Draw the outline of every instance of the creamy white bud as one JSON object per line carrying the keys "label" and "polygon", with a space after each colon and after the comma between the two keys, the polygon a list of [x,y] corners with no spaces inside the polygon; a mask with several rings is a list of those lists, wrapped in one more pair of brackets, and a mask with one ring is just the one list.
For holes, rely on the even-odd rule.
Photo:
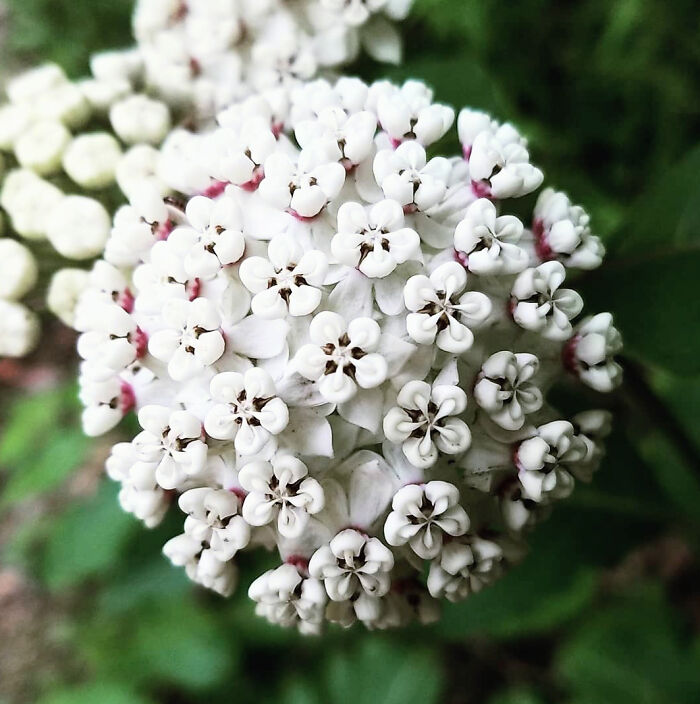
{"label": "creamy white bud", "polygon": [[35,286],[38,275],[38,267],[33,254],[29,249],[13,239],[7,238],[0,238],[0,299],[16,300],[21,298]]}
{"label": "creamy white bud", "polygon": [[122,155],[121,149],[116,139],[108,133],[83,134],[74,138],[65,150],[62,161],[64,169],[71,179],[81,186],[87,189],[98,189],[106,186],[113,182],[116,167]]}
{"label": "creamy white bud", "polygon": [[101,203],[94,199],[82,196],[66,196],[49,212],[46,236],[57,251],[69,259],[81,260],[96,256],[103,250],[110,232],[111,225],[109,214]]}
{"label": "creamy white bud", "polygon": [[80,296],[87,287],[90,273],[81,269],[66,268],[58,271],[52,276],[47,293],[47,303],[49,310],[68,326],[72,327],[75,321],[75,312]]}
{"label": "creamy white bud", "polygon": [[29,354],[37,345],[40,332],[39,320],[36,314],[20,303],[0,299],[0,357],[5,356],[18,358]]}
{"label": "creamy white bud", "polygon": [[167,106],[162,102],[149,98],[144,95],[133,95],[114,104],[110,110],[110,121],[114,130],[121,140],[129,144],[145,143],[150,144],[158,144],[166,137],[171,125],[170,114]]}
{"label": "creamy white bud", "polygon": [[41,175],[51,174],[59,170],[63,153],[71,139],[71,135],[67,128],[59,121],[43,120],[32,125],[16,140],[14,147],[15,156],[22,167],[31,169]]}

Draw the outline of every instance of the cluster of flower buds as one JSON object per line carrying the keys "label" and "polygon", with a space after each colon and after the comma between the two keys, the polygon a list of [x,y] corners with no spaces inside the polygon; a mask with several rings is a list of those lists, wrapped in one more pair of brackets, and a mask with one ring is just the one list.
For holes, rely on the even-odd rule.
{"label": "cluster of flower buds", "polygon": [[[389,19],[400,20],[409,12],[411,0],[305,0],[292,4],[279,0],[196,0],[138,0],[133,17],[135,47],[96,54],[91,61],[91,77],[71,82],[58,65],[48,64],[31,70],[8,83],[6,104],[0,107],[0,149],[8,159],[7,174],[0,168],[0,204],[7,213],[12,237],[38,241],[38,254],[50,251],[40,245],[46,239],[61,258],[84,262],[102,254],[110,231],[112,205],[120,190],[127,198],[137,194],[145,180],[165,194],[169,191],[155,173],[159,146],[176,123],[186,123],[200,129],[213,122],[216,111],[262,89],[286,91],[328,67],[340,65],[354,58],[362,45],[380,60],[399,61],[400,37]],[[19,303],[3,303],[0,318],[0,355],[23,356],[37,344],[39,328],[37,316]],[[54,276],[48,292],[48,308],[64,322],[72,325],[76,297],[89,279],[83,268],[60,269]],[[23,265],[21,274],[13,273],[24,293],[35,269]],[[14,246],[3,266],[14,267],[19,256],[26,262],[26,252]],[[5,286],[13,290],[2,300],[19,298],[12,283]]]}
{"label": "cluster of flower buds", "polygon": [[116,444],[106,466],[110,476],[121,484],[120,505],[152,527],[174,503],[185,514],[183,532],[165,545],[164,553],[196,582],[227,596],[237,585],[236,553],[258,546],[272,551],[271,568],[248,585],[258,613],[274,622],[316,634],[326,622],[382,628],[435,619],[441,598],[456,602],[492,583],[524,554],[524,533],[572,490],[575,479],[589,480],[600,459],[609,419],[605,411],[587,411],[565,421],[545,400],[554,383],[569,380],[608,391],[620,380],[619,337],[607,313],[577,322],[584,302],[565,282],[569,269],[597,266],[604,252],[583,211],[560,193],[544,190],[528,223],[508,213],[510,202],[539,188],[544,176],[530,161],[525,140],[514,127],[465,108],[456,119],[464,154],[445,158],[427,152],[452,127],[456,115],[417,80],[397,85],[343,78],[334,84],[322,80],[249,98],[220,113],[219,127],[201,135],[178,130],[162,145],[158,171],[175,196],[144,187],[116,214],[103,261],[97,263],[75,311],[85,431],[94,436],[108,431],[133,409],[143,430],[132,441]]}

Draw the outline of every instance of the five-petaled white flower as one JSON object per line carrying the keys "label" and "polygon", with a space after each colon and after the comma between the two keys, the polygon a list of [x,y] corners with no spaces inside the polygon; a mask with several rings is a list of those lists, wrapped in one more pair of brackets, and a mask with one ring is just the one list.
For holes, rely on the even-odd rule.
{"label": "five-petaled white flower", "polygon": [[568,465],[575,465],[587,459],[587,446],[584,440],[575,434],[574,426],[568,421],[561,420],[550,422],[538,427],[534,436],[522,441],[517,447],[514,457],[519,479],[527,496],[537,502],[552,498],[564,498],[572,492],[574,481]]}
{"label": "five-petaled white flower", "polygon": [[622,379],[622,368],[615,360],[615,355],[622,350],[622,340],[619,331],[614,327],[611,313],[601,313],[583,320],[577,327],[574,335],[564,350],[564,363],[572,371],[587,385],[600,392],[609,392],[619,385]]}
{"label": "five-petaled white flower", "polygon": [[254,295],[251,304],[253,313],[263,318],[282,318],[288,313],[293,316],[303,316],[312,313],[320,304],[322,296],[321,289],[328,266],[327,258],[320,250],[304,251],[290,232],[273,237],[268,246],[268,258],[253,256],[244,260],[240,267],[239,274],[242,282]]}
{"label": "five-petaled white flower", "polygon": [[190,302],[180,299],[171,299],[163,306],[163,320],[167,327],[154,333],[149,339],[148,348],[153,356],[168,364],[168,372],[173,380],[180,381],[190,378],[218,360],[224,352],[225,340],[220,330],[221,320],[216,308],[210,300],[205,298],[198,298]]}
{"label": "five-petaled white flower", "polygon": [[312,577],[322,580],[330,599],[334,601],[343,601],[351,599],[375,599],[387,594],[391,583],[390,572],[394,565],[394,557],[391,551],[377,538],[369,536],[357,530],[349,528],[341,531],[328,544],[321,547],[314,553],[309,562],[309,572]]}
{"label": "five-petaled white flower", "polygon": [[374,389],[386,380],[388,367],[386,359],[376,351],[380,341],[380,327],[372,318],[355,318],[348,325],[340,314],[324,311],[315,316],[309,327],[309,336],[313,342],[300,348],[294,359],[295,369],[306,378],[318,382],[321,395],[330,403],[343,403],[353,397],[359,389]]}
{"label": "five-petaled white flower", "polygon": [[168,407],[156,405],[147,405],[139,411],[138,418],[143,431],[134,438],[133,444],[138,462],[155,463],[155,478],[159,486],[167,490],[174,489],[201,472],[205,465],[208,451],[201,423],[195,416],[187,411],[171,411]]}
{"label": "five-petaled white flower", "polygon": [[460,504],[459,489],[450,483],[436,480],[422,485],[413,484],[405,486],[396,493],[392,501],[392,510],[387,517],[384,527],[384,532],[387,542],[393,546],[408,545],[422,559],[434,559],[441,553],[445,533],[452,537],[463,535],[468,530],[470,522],[465,510]]}
{"label": "five-petaled white flower", "polygon": [[241,485],[248,493],[244,501],[242,511],[243,516],[250,525],[257,526],[265,525],[276,519],[276,524],[280,535],[286,538],[299,537],[307,525],[309,516],[318,513],[324,507],[324,492],[319,482],[308,474],[308,467],[297,458],[285,453],[277,453],[270,461],[256,460],[244,465],[239,472],[238,479]]}
{"label": "five-petaled white flower", "polygon": [[204,425],[207,434],[216,439],[227,440],[233,439],[236,450],[243,455],[252,455],[260,452],[270,439],[282,432],[289,422],[289,412],[285,403],[277,397],[274,382],[268,373],[259,368],[251,368],[243,374],[236,372],[226,372],[218,374],[211,380],[210,391],[215,404],[206,414]]}
{"label": "five-petaled white flower", "polygon": [[244,253],[245,243],[238,206],[232,198],[224,196],[215,201],[200,195],[189,200],[186,208],[187,224],[176,228],[168,237],[169,244],[182,253],[185,270],[190,277],[195,278],[209,279],[215,276],[222,267],[230,265],[238,261]]}
{"label": "five-petaled white flower", "polygon": [[286,563],[274,569],[266,571],[252,582],[248,591],[249,597],[256,602],[256,613],[266,618],[271,622],[286,627],[297,626],[301,633],[318,634],[323,624],[327,595],[323,585],[318,579],[303,576],[294,565]]}
{"label": "five-petaled white flower", "polygon": [[371,278],[383,278],[392,273],[398,265],[409,260],[417,260],[421,258],[420,239],[415,230],[404,226],[404,212],[400,204],[393,200],[384,200],[367,209],[357,202],[344,203],[338,211],[337,220],[337,233],[331,241],[331,250],[334,256],[339,262],[359,269],[362,273]]}
{"label": "five-petaled white flower", "polygon": [[564,266],[559,261],[551,261],[534,268],[527,269],[520,274],[513,285],[511,306],[513,318],[517,324],[526,329],[540,333],[543,337],[553,340],[565,340],[571,335],[572,329],[571,320],[582,311],[583,303],[581,296],[573,290],[560,288],[566,276]]}
{"label": "five-petaled white flower", "polygon": [[390,442],[401,443],[404,454],[412,465],[426,469],[436,463],[440,453],[452,455],[461,453],[468,449],[472,435],[465,422],[456,417],[465,411],[467,404],[467,395],[460,387],[443,385],[431,385],[425,381],[409,381],[400,391],[397,397],[397,406],[389,410],[383,421],[384,433]]}
{"label": "five-petaled white flower", "polygon": [[464,217],[455,230],[454,245],[459,260],[470,272],[487,275],[519,273],[527,267],[528,261],[527,253],[518,244],[523,232],[523,226],[519,219],[514,216],[506,215],[498,216],[496,206],[489,199],[481,198],[470,205]]}
{"label": "five-petaled white flower", "polygon": [[282,210],[290,209],[292,213],[302,218],[311,218],[319,214],[332,198],[337,196],[344,184],[346,172],[343,166],[334,160],[320,148],[301,152],[296,163],[284,153],[274,153],[267,158],[264,165],[264,177],[259,187],[260,194],[272,205]]}
{"label": "five-petaled white flower", "polygon": [[500,576],[503,557],[503,551],[497,542],[470,535],[466,539],[459,541],[451,541],[445,545],[438,559],[434,560],[431,564],[427,580],[429,593],[436,598],[445,597],[448,601],[455,602],[463,600],[473,593],[479,592],[483,587],[487,586]]}
{"label": "five-petaled white flower", "polygon": [[385,197],[397,201],[408,214],[417,211],[424,212],[440,203],[445,195],[452,167],[448,159],[436,156],[428,161],[424,147],[414,141],[407,141],[398,146],[396,150],[382,150],[377,153],[373,165],[374,176]]}
{"label": "five-petaled white flower", "polygon": [[406,322],[407,330],[411,338],[420,344],[426,345],[435,343],[442,350],[455,354],[463,353],[472,346],[474,336],[470,328],[482,324],[491,313],[492,305],[489,297],[480,292],[474,291],[463,292],[467,284],[467,274],[463,267],[456,262],[446,262],[438,267],[429,277],[423,274],[412,276],[407,282],[404,289],[404,297],[406,308],[412,312],[408,314]]}
{"label": "five-petaled white flower", "polygon": [[543,403],[543,397],[541,391],[531,380],[539,368],[539,362],[536,356],[529,353],[513,353],[506,350],[494,354],[485,361],[479,374],[474,389],[474,397],[478,405],[485,410],[496,424],[508,430],[514,431],[522,427],[525,421],[525,416],[540,409]]}

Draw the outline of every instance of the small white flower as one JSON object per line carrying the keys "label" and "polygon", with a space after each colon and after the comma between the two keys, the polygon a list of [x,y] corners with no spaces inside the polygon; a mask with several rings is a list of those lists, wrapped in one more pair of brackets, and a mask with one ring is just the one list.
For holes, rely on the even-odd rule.
{"label": "small white flower", "polygon": [[212,397],[216,403],[207,414],[204,423],[206,431],[211,437],[224,440],[233,439],[237,451],[243,455],[252,455],[260,452],[270,439],[282,432],[289,422],[289,413],[286,405],[276,394],[274,383],[268,373],[261,369],[253,368],[242,374],[235,372],[227,372],[219,374],[212,379],[210,389]]}
{"label": "small white flower", "polygon": [[327,310],[315,316],[309,327],[309,333],[312,343],[301,347],[294,358],[295,369],[306,378],[318,382],[321,395],[330,403],[342,403],[352,398],[360,389],[370,389],[379,386],[386,380],[388,367],[385,358],[376,351],[379,345],[380,333],[379,325],[371,318],[356,318],[348,325],[340,315]]}
{"label": "small white flower", "polygon": [[473,273],[486,275],[519,273],[527,267],[528,259],[526,252],[518,244],[523,232],[523,225],[516,217],[507,215],[497,216],[496,206],[487,199],[481,198],[470,205],[463,219],[455,229],[454,244],[460,262]]}
{"label": "small white flower", "polygon": [[144,523],[146,527],[153,528],[161,522],[170,506],[169,494],[158,485],[155,478],[156,464],[138,461],[133,443],[117,443],[105,463],[105,468],[109,477],[121,483],[121,488],[119,492],[119,503],[124,511],[133,515]]}
{"label": "small white flower", "polygon": [[349,168],[365,160],[371,152],[377,125],[376,118],[370,111],[361,111],[350,115],[339,106],[329,106],[319,111],[315,118],[300,121],[295,126],[295,136],[302,149],[313,148],[317,143],[329,144],[329,156]]}
{"label": "small white flower", "polygon": [[198,298],[190,302],[180,299],[170,299],[163,308],[163,319],[165,328],[154,333],[149,339],[148,348],[152,355],[168,364],[168,372],[172,379],[180,381],[190,378],[200,372],[220,358],[225,348],[225,342],[220,329],[221,319],[212,302],[205,298]]}
{"label": "small white flower", "polygon": [[591,234],[589,216],[581,207],[572,204],[566,194],[547,188],[540,194],[535,207],[533,229],[537,254],[542,261],[557,259],[570,268],[595,269],[602,261],[605,250],[599,238]]}
{"label": "small white flower", "polygon": [[614,327],[611,313],[602,313],[585,319],[577,326],[574,336],[567,345],[564,352],[565,365],[572,371],[587,385],[599,392],[610,392],[622,382],[622,368],[613,358],[622,350],[622,339],[618,330]]}
{"label": "small white flower", "polygon": [[182,511],[188,515],[184,525],[184,533],[193,538],[217,559],[224,562],[232,559],[236,553],[247,545],[250,539],[250,527],[240,514],[240,500],[236,494],[225,490],[219,490],[206,487],[189,489],[182,494],[178,502]]}
{"label": "small white flower", "polygon": [[390,585],[390,572],[394,565],[393,553],[377,538],[371,537],[353,529],[348,528],[338,533],[328,544],[321,547],[314,553],[309,562],[309,572],[311,576],[322,581],[331,600],[336,601],[377,599],[388,592]]}
{"label": "small white flower", "polygon": [[36,314],[20,303],[0,299],[0,356],[15,357],[22,357],[30,353],[36,346],[39,340],[40,330],[39,320]]}
{"label": "small white flower", "polygon": [[387,542],[394,546],[408,545],[422,559],[433,559],[440,555],[443,545],[444,535],[457,536],[463,535],[469,529],[469,519],[466,512],[459,502],[459,490],[452,484],[442,481],[432,481],[421,485],[414,484],[403,487],[395,495],[392,502],[392,510],[385,521],[384,532]]}
{"label": "small white flower", "polygon": [[445,597],[448,601],[455,602],[462,601],[472,593],[476,593],[492,583],[501,574],[502,548],[495,542],[474,536],[463,541],[452,541],[445,545],[438,559],[432,562],[427,580],[427,585],[431,595],[436,598]]}
{"label": "small white flower", "polygon": [[478,405],[486,411],[494,422],[507,430],[515,431],[522,427],[525,421],[525,416],[540,409],[543,403],[543,397],[541,391],[531,380],[539,368],[539,361],[534,355],[527,353],[512,353],[508,351],[502,351],[494,354],[485,361],[478,376],[474,389],[474,397]]}
{"label": "small white flower", "polygon": [[471,328],[482,324],[490,314],[492,309],[491,301],[485,294],[473,291],[463,292],[467,284],[467,274],[462,266],[456,262],[448,262],[439,266],[429,277],[423,274],[412,276],[407,282],[404,289],[404,298],[406,307],[410,312],[406,320],[408,333],[413,340],[423,345],[435,344],[444,351],[456,354],[464,352],[472,346],[474,338]]}
{"label": "small white flower", "polygon": [[426,469],[436,463],[440,453],[451,455],[462,453],[468,449],[471,438],[471,434],[465,422],[455,417],[463,413],[467,405],[467,397],[463,390],[456,386],[432,385],[422,381],[410,381],[402,388],[397,397],[397,406],[391,409],[386,416],[383,423],[384,433],[390,442],[401,443],[404,454],[412,465]]}
{"label": "small white flower", "polygon": [[319,633],[323,623],[327,596],[323,584],[317,579],[302,576],[297,568],[291,564],[283,564],[273,570],[268,570],[253,581],[248,589],[248,596],[256,602],[256,613],[266,618],[272,623],[287,627],[297,626],[302,633]]}
{"label": "small white flower", "polygon": [[73,139],[63,154],[62,162],[64,170],[75,183],[87,189],[98,189],[106,187],[114,181],[117,165],[122,155],[121,147],[115,138],[106,132],[80,135]]}
{"label": "small white flower", "polygon": [[337,233],[331,241],[331,250],[334,256],[339,262],[359,269],[362,273],[371,278],[383,278],[392,273],[398,265],[409,260],[417,260],[421,258],[419,235],[412,229],[404,226],[404,210],[398,202],[391,200],[384,200],[367,209],[357,202],[344,203],[339,209],[337,217]]}
{"label": "small white flower", "polygon": [[469,170],[475,192],[479,195],[500,199],[523,196],[538,188],[543,180],[543,173],[529,162],[529,155],[523,139],[512,126],[506,124],[496,128],[492,126],[476,134],[468,151]]}
{"label": "small white flower", "polygon": [[435,157],[428,162],[425,149],[415,141],[403,142],[396,150],[387,149],[379,151],[374,159],[373,168],[375,178],[385,197],[398,202],[406,212],[424,212],[440,203],[445,195],[452,166],[447,158]]}
{"label": "small white flower", "polygon": [[319,214],[332,198],[336,197],[344,184],[346,171],[341,164],[329,160],[326,155],[318,154],[316,149],[300,152],[297,163],[284,153],[274,153],[265,160],[264,167],[265,177],[259,187],[260,194],[271,204],[282,210],[289,209],[301,218],[311,218]]}
{"label": "small white flower", "polygon": [[70,259],[80,260],[92,258],[102,252],[109,236],[111,225],[109,213],[98,200],[82,196],[72,195],[61,199],[49,212],[46,235],[53,246],[59,253]]}
{"label": "small white flower", "polygon": [[[111,371],[112,373],[121,371],[145,353],[147,340],[145,336],[129,313],[116,303],[96,304],[90,313],[91,321],[90,329],[79,337],[77,346],[79,355],[85,360]],[[91,298],[91,292],[87,297],[89,302]]]}
{"label": "small white flower", "polygon": [[219,560],[211,549],[205,548],[202,542],[185,533],[184,533],[169,540],[163,547],[163,552],[174,565],[184,567],[187,575],[192,581],[223,596],[228,597],[233,593],[237,584],[238,572],[233,562]]}
{"label": "small white flower", "polygon": [[196,196],[187,203],[186,212],[188,223],[177,228],[169,235],[169,242],[175,247],[185,252],[184,261],[185,270],[190,277],[208,279],[214,277],[222,267],[235,263],[243,256],[245,245],[240,213],[234,200],[226,196],[214,200],[201,196]]}
{"label": "small white flower", "polygon": [[573,489],[573,478],[568,468],[570,464],[576,464],[584,460],[588,454],[585,442],[574,434],[574,426],[566,420],[550,422],[537,428],[536,435],[523,441],[519,444],[515,453],[515,461],[520,481],[527,496],[538,503],[548,498],[557,499],[567,497]]}
{"label": "small white flower", "polygon": [[188,411],[172,411],[165,406],[147,405],[139,411],[138,418],[143,431],[134,438],[133,443],[138,461],[155,464],[155,478],[159,486],[167,490],[175,489],[182,485],[183,481],[198,474],[203,470],[207,456],[207,446],[203,440],[203,430],[200,421]]}
{"label": "small white flower", "polygon": [[392,140],[398,143],[407,140],[415,140],[424,147],[438,141],[450,128],[454,121],[454,110],[446,105],[432,103],[433,93],[421,81],[409,80],[401,88],[384,91],[380,94],[377,103],[377,112],[380,124]]}
{"label": "small white flower", "polygon": [[15,240],[3,237],[0,241],[0,299],[13,300],[20,299],[33,288],[36,283],[38,275],[38,269],[36,261],[30,250]]}
{"label": "small white flower", "polygon": [[242,466],[238,478],[241,485],[248,493],[244,501],[242,510],[243,516],[250,525],[257,526],[265,525],[275,520],[280,535],[287,538],[299,537],[307,526],[309,516],[318,513],[324,507],[324,495],[322,487],[317,480],[309,476],[307,466],[293,455],[277,453],[270,462],[262,461],[254,461]]}
{"label": "small white flower", "polygon": [[[126,414],[133,408],[135,400],[132,388],[116,376],[101,380],[96,380],[87,375],[83,374],[79,377],[80,387],[79,397],[85,407],[82,416],[83,431],[90,437],[94,437],[104,434],[116,426]],[[0,311],[4,302],[0,301]]]}
{"label": "small white flower", "polygon": [[130,147],[121,157],[115,168],[115,175],[118,186],[128,199],[133,202],[144,192],[152,191],[158,196],[166,195],[169,189],[158,175],[157,167],[159,156],[159,151],[151,145],[141,144]]}
{"label": "small white flower", "polygon": [[525,329],[540,333],[543,337],[553,340],[563,340],[568,338],[572,331],[571,320],[582,311],[583,303],[581,296],[573,290],[559,288],[567,276],[563,265],[557,261],[543,263],[539,267],[527,269],[521,273],[513,284],[511,309],[515,322]]}
{"label": "small white flower", "polygon": [[256,256],[246,258],[241,264],[239,272],[240,278],[245,287],[254,294],[251,304],[253,313],[263,318],[280,318],[289,314],[293,316],[303,316],[312,313],[320,304],[322,296],[321,288],[327,271],[328,265],[326,256],[319,250],[304,250],[294,239],[292,233],[284,233],[273,237],[268,246],[268,258]]}
{"label": "small white flower", "polygon": [[276,140],[268,121],[263,118],[250,118],[243,123],[240,129],[223,128],[214,132],[211,141],[212,176],[224,182],[228,182],[253,190],[263,177],[263,163],[276,150]]}

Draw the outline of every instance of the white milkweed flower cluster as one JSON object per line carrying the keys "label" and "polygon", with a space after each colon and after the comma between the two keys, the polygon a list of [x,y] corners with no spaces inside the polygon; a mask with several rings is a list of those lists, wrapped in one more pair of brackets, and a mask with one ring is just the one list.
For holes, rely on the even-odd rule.
{"label": "white milkweed flower cluster", "polygon": [[[0,187],[0,201],[15,235],[29,240],[47,240],[61,257],[83,263],[102,254],[109,234],[115,182],[125,197],[133,197],[145,182],[166,194],[168,190],[156,173],[157,148],[178,122],[201,128],[212,122],[217,110],[260,90],[277,89],[282,91],[355,58],[362,46],[378,60],[398,62],[402,43],[393,22],[407,16],[413,0],[302,0],[292,3],[279,0],[138,0],[132,21],[136,45],[127,49],[94,54],[90,62],[91,76],[72,82],[57,64],[47,64],[24,73],[8,83],[6,103],[0,107],[0,150],[7,155],[8,169]],[[14,299],[2,303],[0,355],[21,356],[29,352],[38,340],[38,318]],[[72,325],[76,297],[87,280],[87,271],[76,267],[57,271],[48,290],[48,308],[64,322]]]}
{"label": "white milkweed flower cluster", "polygon": [[421,82],[366,84],[346,77],[334,84],[321,80],[244,100],[219,114],[219,127],[205,134],[175,133],[162,148],[163,176],[178,194],[166,197],[146,189],[116,214],[104,258],[96,264],[76,311],[84,428],[92,436],[108,431],[133,409],[143,430],[130,442],[117,443],[107,463],[108,474],[121,484],[120,504],[151,527],[175,504],[184,515],[183,532],[165,545],[163,552],[195,581],[225,596],[237,586],[236,553],[258,546],[275,552],[277,563],[248,586],[258,613],[273,622],[317,634],[326,622],[384,628],[435,619],[441,598],[455,602],[493,583],[524,553],[524,532],[571,492],[576,478],[588,482],[600,459],[610,419],[605,411],[587,411],[567,420],[546,402],[551,386],[566,377],[606,392],[620,381],[619,338],[608,313],[577,321],[584,302],[565,282],[569,269],[596,266],[603,253],[583,211],[564,195],[544,190],[528,223],[509,213],[513,200],[535,191],[544,180],[515,127],[466,109],[456,118],[464,154],[452,157],[432,156],[431,147],[451,129],[456,115]]}

